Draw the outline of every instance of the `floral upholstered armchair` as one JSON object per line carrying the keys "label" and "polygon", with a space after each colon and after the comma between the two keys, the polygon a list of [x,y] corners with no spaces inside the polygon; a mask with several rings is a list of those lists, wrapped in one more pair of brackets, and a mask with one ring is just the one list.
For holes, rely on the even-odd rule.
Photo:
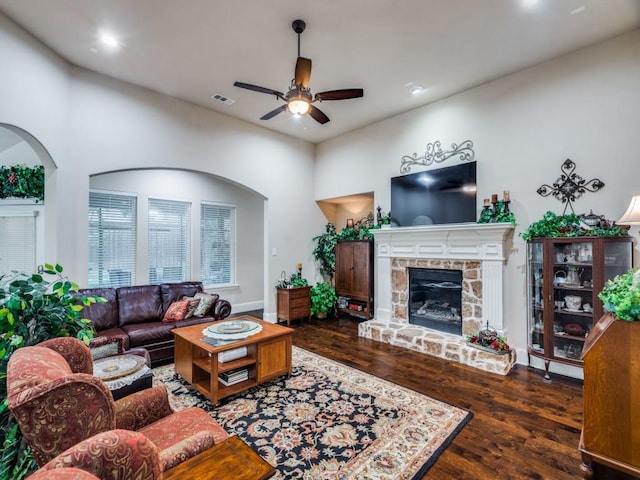
{"label": "floral upholstered armchair", "polygon": [[123,430],[113,430],[97,434],[83,441],[63,452],[43,466],[39,470],[29,477],[29,480],[159,480],[162,475],[160,460],[158,452],[154,445],[142,433]]}
{"label": "floral upholstered armchair", "polygon": [[136,431],[148,438],[158,451],[162,472],[209,448],[229,436],[203,409],[192,407],[175,412],[170,406],[166,389],[161,386],[146,389],[115,401],[105,383],[91,374],[93,370],[91,355],[88,348],[78,339],[67,337],[49,340],[34,346],[20,348],[14,352],[9,361],[7,371],[7,382],[9,406],[39,466],[45,465],[66,450],[99,433],[117,429]]}

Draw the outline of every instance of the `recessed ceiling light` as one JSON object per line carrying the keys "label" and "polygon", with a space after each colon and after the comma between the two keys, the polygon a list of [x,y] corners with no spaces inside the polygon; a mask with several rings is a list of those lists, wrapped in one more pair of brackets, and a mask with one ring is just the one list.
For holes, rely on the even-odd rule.
{"label": "recessed ceiling light", "polygon": [[525,8],[529,9],[535,7],[539,1],[540,0],[521,0],[521,5]]}
{"label": "recessed ceiling light", "polygon": [[420,85],[411,85],[409,88],[409,92],[410,94],[415,96],[420,94],[424,91],[424,87]]}
{"label": "recessed ceiling light", "polygon": [[113,33],[103,30],[98,33],[98,38],[101,44],[111,51],[115,51],[119,49],[121,45],[119,40]]}

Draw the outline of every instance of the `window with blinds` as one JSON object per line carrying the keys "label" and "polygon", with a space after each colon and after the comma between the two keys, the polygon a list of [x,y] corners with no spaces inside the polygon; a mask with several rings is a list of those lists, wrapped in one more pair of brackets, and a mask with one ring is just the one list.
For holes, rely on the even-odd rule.
{"label": "window with blinds", "polygon": [[191,274],[190,254],[191,222],[191,204],[187,202],[174,201],[158,199],[149,199],[149,207],[148,232],[149,236],[148,249],[149,283],[155,284],[190,280]]}
{"label": "window with blinds", "polygon": [[201,280],[204,285],[211,286],[230,284],[235,281],[235,233],[236,211],[235,206],[206,203],[202,203],[201,208],[201,243],[200,262]]}
{"label": "window with blinds", "polygon": [[136,199],[135,195],[97,191],[90,191],[89,198],[89,264],[88,287],[117,287],[133,285],[135,281],[136,247]]}
{"label": "window with blinds", "polygon": [[8,273],[14,270],[30,274],[36,272],[36,217],[33,213],[29,215],[0,215],[0,275]]}

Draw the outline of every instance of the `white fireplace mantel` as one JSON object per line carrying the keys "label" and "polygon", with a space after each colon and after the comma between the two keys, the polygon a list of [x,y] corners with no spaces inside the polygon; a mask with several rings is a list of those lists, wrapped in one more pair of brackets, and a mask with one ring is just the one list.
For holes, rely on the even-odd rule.
{"label": "white fireplace mantel", "polygon": [[378,322],[390,322],[392,309],[391,263],[393,258],[457,260],[476,260],[481,262],[482,277],[483,323],[487,322],[502,335],[506,334],[503,319],[503,271],[506,254],[505,242],[515,227],[509,223],[497,223],[485,224],[466,223],[462,224],[433,225],[414,227],[395,227],[372,230],[375,238],[376,253],[376,313],[375,317]]}

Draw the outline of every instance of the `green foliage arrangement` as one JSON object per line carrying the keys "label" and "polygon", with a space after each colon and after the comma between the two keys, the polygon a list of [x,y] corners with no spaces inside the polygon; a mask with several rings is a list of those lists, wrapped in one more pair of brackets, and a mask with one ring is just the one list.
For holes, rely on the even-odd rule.
{"label": "green foliage arrangement", "polygon": [[306,278],[300,276],[296,273],[292,273],[288,279],[282,278],[276,283],[276,288],[294,288],[308,286],[308,282]]}
{"label": "green foliage arrangement", "polygon": [[334,288],[327,282],[320,282],[311,288],[311,315],[319,316],[318,315],[326,316],[334,310],[338,300],[338,298]]}
{"label": "green foliage arrangement", "polygon": [[574,213],[562,215],[557,215],[551,211],[547,211],[541,220],[533,223],[523,232],[519,235],[526,241],[536,238],[547,237],[570,237],[593,236],[623,236],[627,234],[628,229],[613,224],[610,228],[603,228],[599,227],[591,228],[585,228],[581,225],[580,218]]}
{"label": "green foliage arrangement", "polygon": [[32,167],[21,165],[8,166],[0,166],[0,199],[11,198],[31,198],[38,202],[44,201],[44,166],[41,165]]}
{"label": "green foliage arrangement", "polygon": [[360,240],[373,238],[373,234],[370,232],[369,228],[363,225],[357,225],[352,228],[345,228],[339,234],[333,224],[327,223],[323,234],[316,236],[312,240],[317,243],[312,253],[323,277],[331,281],[335,273],[335,248],[338,241],[343,240]]}
{"label": "green foliage arrangement", "polygon": [[631,270],[628,272],[618,276],[606,283],[603,289],[598,295],[603,304],[604,311],[611,313],[620,320],[631,321],[640,321],[640,270]]}
{"label": "green foliage arrangement", "polygon": [[494,217],[492,210],[488,208],[483,209],[477,223],[481,224],[486,223],[511,223],[516,226],[516,219],[514,214],[506,208],[506,205],[504,201],[498,201],[496,204],[497,213]]}
{"label": "green foliage arrangement", "polygon": [[322,275],[330,280],[332,279],[335,273],[335,249],[338,239],[338,235],[335,226],[328,222],[325,227],[325,232],[317,236],[312,239],[316,244],[312,254],[319,268]]}
{"label": "green foliage arrangement", "polygon": [[2,447],[0,455],[0,479],[21,479],[37,467],[35,462],[8,407],[7,388],[7,366],[9,358],[16,349],[36,344],[51,338],[73,335],[88,344],[93,337],[94,331],[91,321],[82,317],[81,312],[84,306],[97,302],[106,302],[102,297],[80,297],[73,294],[78,291],[78,285],[62,276],[63,268],[59,265],[46,264],[43,273],[53,277],[53,281],[48,281],[40,274],[29,275],[17,272],[0,277],[0,399],[0,440]]}

